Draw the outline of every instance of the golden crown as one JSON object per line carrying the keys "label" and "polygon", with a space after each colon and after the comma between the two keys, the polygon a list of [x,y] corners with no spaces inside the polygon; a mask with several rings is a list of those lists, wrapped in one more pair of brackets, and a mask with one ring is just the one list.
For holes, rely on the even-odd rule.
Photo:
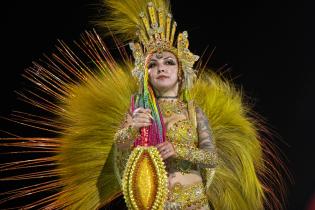
{"label": "golden crown", "polygon": [[139,15],[141,21],[138,24],[138,30],[136,34],[139,40],[139,43],[130,43],[130,47],[133,52],[133,55],[135,59],[135,66],[134,75],[138,77],[142,77],[142,73],[145,68],[145,62],[147,55],[155,52],[160,53],[164,51],[170,51],[176,56],[178,60],[181,65],[184,76],[185,82],[188,88],[190,88],[194,79],[196,75],[193,69],[193,65],[199,58],[199,56],[192,54],[188,48],[189,44],[188,37],[188,33],[185,31],[178,34],[176,43],[174,43],[174,38],[175,36],[177,23],[173,19],[171,14],[164,10],[160,8],[156,9],[154,4],[151,2],[149,2],[146,11],[142,11]]}

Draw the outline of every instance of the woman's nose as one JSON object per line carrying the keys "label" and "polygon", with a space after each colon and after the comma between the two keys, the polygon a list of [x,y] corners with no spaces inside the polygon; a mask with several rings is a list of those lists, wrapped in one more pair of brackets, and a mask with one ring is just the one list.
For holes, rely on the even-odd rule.
{"label": "woman's nose", "polygon": [[159,65],[158,68],[158,73],[160,73],[165,72],[165,68],[161,65]]}

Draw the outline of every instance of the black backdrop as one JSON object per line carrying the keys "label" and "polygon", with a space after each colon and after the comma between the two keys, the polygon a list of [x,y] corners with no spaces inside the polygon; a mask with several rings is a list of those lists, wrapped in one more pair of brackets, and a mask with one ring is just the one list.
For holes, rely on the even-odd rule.
{"label": "black backdrop", "polygon": [[[253,98],[255,103],[254,109],[266,118],[267,122],[282,138],[276,142],[288,159],[287,163],[295,182],[289,186],[287,209],[294,210],[305,209],[315,191],[315,162],[314,107],[315,73],[312,58],[315,54],[314,49],[314,32],[315,16],[312,12],[312,4],[307,2],[253,1],[246,3],[238,1],[206,1],[196,0],[194,1],[182,1],[172,2],[174,16],[181,30],[187,30],[190,36],[191,50],[197,54],[201,54],[208,45],[210,50],[216,47],[215,53],[209,63],[210,67],[218,68],[226,63],[231,70],[229,74],[236,84],[242,86],[247,95]],[[58,38],[68,42],[77,39],[84,30],[93,28],[88,22],[96,12],[106,12],[93,9],[95,1],[80,0],[24,1],[11,0],[2,10],[5,15],[1,28],[2,37],[1,42],[1,72],[0,76],[1,116],[8,116],[12,109],[20,106],[13,91],[23,88],[24,81],[20,76],[25,68],[29,67],[32,61],[41,58],[43,53],[50,54]],[[1,120],[1,130],[6,130],[8,126],[5,120]]]}

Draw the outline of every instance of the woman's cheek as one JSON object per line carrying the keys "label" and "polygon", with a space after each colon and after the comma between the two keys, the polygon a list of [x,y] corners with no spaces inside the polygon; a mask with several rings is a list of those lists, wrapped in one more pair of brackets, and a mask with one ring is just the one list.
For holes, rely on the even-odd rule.
{"label": "woman's cheek", "polygon": [[150,81],[152,82],[150,83],[155,82],[155,77],[152,71],[149,70],[148,72],[149,76],[148,74],[149,78]]}

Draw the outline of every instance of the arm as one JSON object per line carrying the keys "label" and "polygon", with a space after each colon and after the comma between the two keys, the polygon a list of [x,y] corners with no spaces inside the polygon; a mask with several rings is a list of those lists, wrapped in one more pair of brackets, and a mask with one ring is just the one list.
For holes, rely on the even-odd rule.
{"label": "arm", "polygon": [[150,113],[152,111],[149,109],[145,109],[140,107],[140,108],[135,109],[131,115],[131,113],[127,113],[124,121],[122,124],[121,128],[116,132],[115,136],[115,140],[118,148],[123,149],[132,149],[135,138],[137,138],[140,134],[139,130],[143,127],[150,126],[152,117]]}
{"label": "arm", "polygon": [[134,141],[138,134],[138,131],[134,128],[132,126],[132,118],[130,114],[131,113],[127,113],[124,121],[116,133],[114,137],[115,142],[118,148],[122,150],[130,150],[133,146]]}
{"label": "arm", "polygon": [[196,108],[197,127],[199,148],[189,147],[186,146],[188,145],[180,144],[174,144],[174,146],[176,153],[176,157],[179,158],[190,161],[197,164],[202,168],[215,168],[218,163],[218,159],[214,143],[213,145],[213,140],[209,126],[208,120],[207,118],[200,108]]}
{"label": "arm", "polygon": [[137,132],[131,127],[132,123],[132,118],[130,114],[131,113],[126,113],[125,117],[116,133],[115,132],[114,140],[115,144],[114,147],[114,154],[115,168],[114,166],[115,173],[119,181],[120,183],[130,154],[133,149],[134,143],[134,141],[137,135]]}

